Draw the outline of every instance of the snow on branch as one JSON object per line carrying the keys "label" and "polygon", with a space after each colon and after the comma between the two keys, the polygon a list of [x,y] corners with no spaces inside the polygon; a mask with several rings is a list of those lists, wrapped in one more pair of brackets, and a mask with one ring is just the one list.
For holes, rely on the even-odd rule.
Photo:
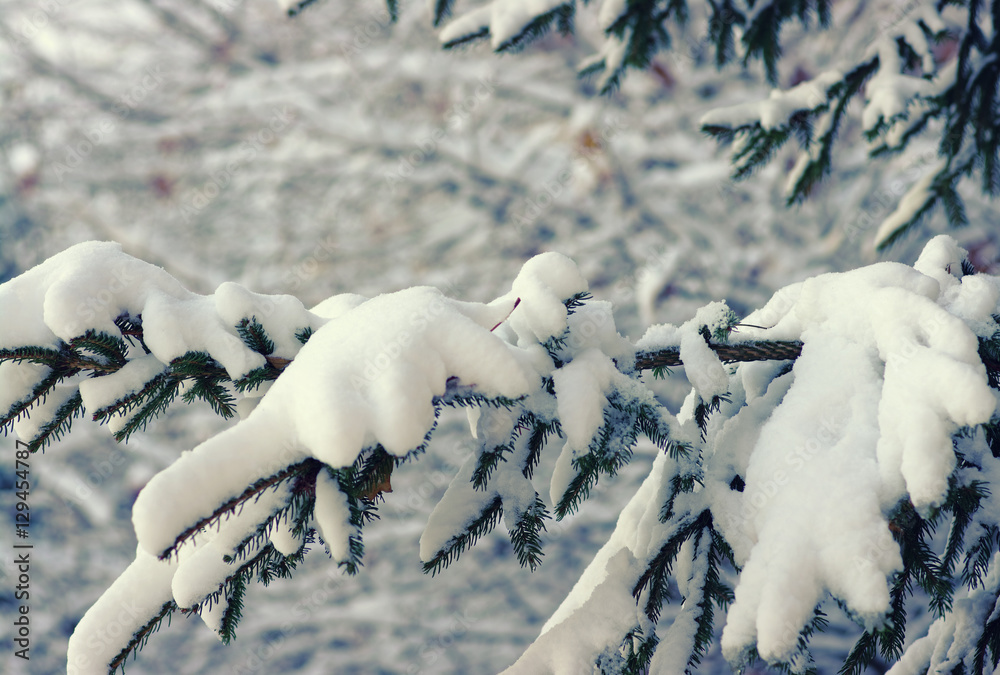
{"label": "snow on branch", "polygon": [[[507,293],[487,304],[454,300],[429,287],[417,287],[373,298],[339,295],[309,310],[288,296],[261,296],[227,283],[212,296],[192,295],[162,270],[127,256],[114,244],[80,244],[0,287],[0,310],[17,320],[0,324],[0,409],[7,409],[3,430],[24,434],[36,448],[56,437],[85,408],[124,438],[176,400],[206,400],[219,415],[242,419],[183,455],[146,485],[133,505],[137,559],[85,616],[69,644],[70,673],[115,673],[172,611],[196,612],[225,643],[236,634],[248,584],[288,577],[310,547],[321,541],[334,563],[353,575],[363,565],[364,537],[396,467],[419,458],[431,440],[442,406],[465,407],[477,447],[453,479],[422,534],[419,551],[426,572],[440,573],[502,522],[523,567],[542,564],[545,521],[574,514],[599,481],[613,480],[645,436],[658,451],[651,471],[618,520],[617,528],[566,600],[509,673],[691,671],[710,647],[716,622],[724,619],[722,652],[737,667],[758,658],[796,671],[810,666],[809,638],[824,627],[823,602],[838,601],[865,632],[844,667],[857,670],[876,655],[895,660],[906,642],[906,603],[915,581],[940,619],[900,662],[923,664],[941,643],[973,673],[1000,658],[997,644],[973,638],[997,623],[985,609],[996,594],[996,553],[1000,534],[1000,278],[972,273],[955,241],[943,236],[930,241],[914,266],[883,262],[847,273],[821,275],[781,290],[764,307],[741,320],[722,301],[709,304],[681,326],[653,325],[636,344],[617,333],[611,303],[594,299],[574,262],[554,252],[527,261]],[[642,373],[682,364],[693,389],[676,415],[661,406]],[[115,636],[106,635],[108,622],[134,596],[136,612]],[[685,602],[671,623],[660,619],[676,588]],[[948,518],[952,529],[941,551],[934,550],[934,528]]]}
{"label": "snow on branch", "polygon": [[[831,170],[833,145],[853,97],[860,96],[865,100],[860,118],[872,157],[903,152],[912,138],[926,131],[934,120],[945,120],[939,151],[941,162],[913,185],[875,233],[875,246],[881,250],[900,238],[940,202],[952,227],[969,223],[956,184],[977,171],[982,173],[984,193],[993,197],[1000,193],[1000,167],[997,138],[981,129],[994,129],[998,126],[997,83],[1000,76],[1000,43],[995,38],[995,27],[986,23],[977,3],[958,3],[968,16],[965,27],[946,23],[941,5],[917,3],[892,25],[880,26],[879,33],[864,54],[851,55],[844,72],[829,71],[786,90],[773,90],[769,99],[710,111],[701,119],[702,130],[722,142],[732,143],[733,179],[745,179],[771,160],[784,143],[794,136],[799,140],[800,154],[786,181],[786,195],[789,203],[801,202]],[[931,45],[954,40],[959,46],[953,59],[938,63]],[[992,0],[992,11],[995,16],[1000,2]]]}

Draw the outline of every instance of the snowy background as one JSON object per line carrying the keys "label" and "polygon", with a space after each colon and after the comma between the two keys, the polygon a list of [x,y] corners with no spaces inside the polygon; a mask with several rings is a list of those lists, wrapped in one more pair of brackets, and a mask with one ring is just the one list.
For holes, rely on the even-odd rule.
{"label": "snowy background", "polygon": [[[164,267],[192,290],[207,294],[228,279],[260,292],[294,294],[309,306],[337,292],[375,294],[418,284],[436,285],[457,298],[485,301],[504,293],[523,262],[540,251],[557,250],[577,260],[597,297],[615,302],[618,324],[634,341],[651,321],[683,322],[708,301],[724,299],[741,315],[762,304],[776,288],[821,272],[849,269],[876,259],[868,240],[901,194],[929,168],[934,146],[917,144],[891,162],[869,161],[853,127],[834,160],[838,170],[803,208],[784,209],[780,189],[795,158],[791,148],[747,184],[728,181],[728,153],[697,132],[699,118],[711,108],[767,96],[759,70],[713,69],[694,11],[692,36],[647,72],[631,74],[614,97],[600,98],[572,69],[599,41],[584,13],[575,39],[550,35],[521,55],[496,57],[483,47],[443,54],[421,3],[401,3],[401,20],[392,26],[378,1],[323,1],[292,21],[272,2],[233,0],[96,0],[86,3],[0,1],[0,282],[75,243],[91,239],[119,240],[128,253]],[[295,580],[251,589],[237,641],[224,648],[197,619],[179,619],[152,638],[129,673],[494,673],[511,663],[534,637],[614,526],[614,518],[650,467],[651,448],[566,522],[550,528],[544,564],[534,574],[519,568],[503,531],[492,534],[434,580],[421,574],[417,541],[431,509],[471,447],[463,415],[446,417],[426,458],[396,471],[380,523],[367,529],[365,568],[357,577],[343,577],[321,552],[311,554]],[[66,641],[83,612],[135,557],[130,505],[149,477],[225,425],[206,409],[177,409],[122,447],[103,428],[79,421],[73,434],[32,460],[32,658],[29,669],[4,651],[3,672],[64,672]],[[781,79],[786,86],[825,68],[903,10],[904,3],[846,1],[834,4],[836,30],[807,40],[790,30]],[[973,200],[968,211],[975,225],[955,234],[982,269],[997,273],[1000,244],[995,209]],[[815,644],[830,673],[852,644],[858,630],[840,620]],[[911,263],[928,235],[944,227],[938,215],[886,256]],[[11,502],[12,465],[0,466],[5,511]],[[674,411],[684,388],[675,383],[662,391]],[[729,673],[715,650],[702,671]],[[14,605],[6,579],[0,605],[6,618]],[[9,622],[4,619],[0,637],[9,645]]]}

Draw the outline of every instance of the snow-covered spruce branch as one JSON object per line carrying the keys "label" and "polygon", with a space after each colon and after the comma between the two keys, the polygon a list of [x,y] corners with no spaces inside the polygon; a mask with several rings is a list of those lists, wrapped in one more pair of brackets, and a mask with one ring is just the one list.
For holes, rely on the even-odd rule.
{"label": "snow-covered spruce branch", "polygon": [[[891,245],[940,203],[952,227],[969,224],[957,183],[978,173],[983,193],[992,197],[1000,196],[1000,142],[995,131],[1000,125],[998,82],[1000,78],[1000,41],[995,23],[1000,13],[1000,0],[955,2],[964,14],[963,20],[947,19],[942,13],[947,3],[919,3],[890,25],[882,26],[864,54],[850,55],[844,72],[831,70],[786,90],[775,89],[766,100],[711,111],[702,118],[702,130],[723,142],[733,142],[734,179],[744,179],[769,161],[787,140],[796,136],[802,149],[786,183],[788,203],[801,202],[832,169],[832,147],[854,97],[863,96],[862,125],[873,156],[902,153],[913,138],[932,128],[939,132],[938,159],[927,166],[914,166],[905,179],[911,184],[894,211],[878,227],[874,237],[878,249]],[[935,45],[954,43],[954,51],[935,49]],[[864,223],[857,230],[865,230],[872,224]]]}
{"label": "snow-covered spruce branch", "polygon": [[[488,304],[460,302],[424,286],[371,298],[340,294],[308,310],[291,296],[260,296],[226,283],[211,296],[192,295],[162,270],[125,255],[116,244],[81,244],[0,286],[0,404],[16,434],[36,446],[73,399],[119,431],[153,418],[177,398],[208,400],[217,413],[241,418],[154,477],[135,500],[133,521],[139,543],[135,561],[84,616],[69,643],[69,673],[114,673],[173,611],[196,612],[226,642],[235,634],[250,582],[287,578],[318,536],[335,563],[354,574],[363,562],[363,536],[394,470],[422,455],[444,406],[466,408],[476,445],[431,515],[419,545],[426,572],[439,573],[502,521],[522,566],[541,564],[545,522],[572,514],[595,488],[630,461],[642,435],[659,449],[649,474],[618,520],[617,528],[558,611],[509,673],[692,672],[708,648],[723,615],[722,652],[737,667],[758,658],[796,672],[809,671],[809,638],[824,627],[824,607],[836,602],[866,631],[845,662],[845,672],[857,673],[877,655],[899,661],[895,675],[947,666],[981,674],[1000,660],[993,633],[1000,582],[1000,374],[1000,278],[971,272],[953,239],[938,236],[913,266],[883,262],[848,273],[823,275],[780,290],[764,307],[740,321],[722,302],[708,304],[683,326],[655,325],[635,344],[617,333],[610,303],[592,299],[575,264],[555,253],[528,260],[507,293]],[[661,406],[638,368],[661,368],[682,362],[693,389],[676,416]],[[907,610],[917,585],[939,620],[904,651]],[[660,616],[676,592],[685,600],[669,621]],[[125,601],[130,623],[116,632]]]}

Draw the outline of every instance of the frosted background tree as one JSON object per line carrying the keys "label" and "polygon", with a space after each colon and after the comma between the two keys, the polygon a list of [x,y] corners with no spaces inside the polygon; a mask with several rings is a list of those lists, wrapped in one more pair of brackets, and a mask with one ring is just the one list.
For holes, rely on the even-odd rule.
{"label": "frosted background tree", "polygon": [[[381,7],[320,3],[300,20],[283,25],[265,5],[233,7],[178,3],[100,4],[85,12],[70,6],[47,6],[41,15],[13,2],[3,18],[16,56],[0,63],[5,83],[3,257],[8,277],[84,238],[111,238],[207,295],[227,278],[266,292],[293,293],[311,306],[334,292],[376,293],[415,284],[434,283],[455,297],[487,300],[505,292],[521,264],[540,248],[565,251],[578,260],[595,296],[613,302],[620,332],[638,337],[654,319],[684,323],[706,302],[724,297],[743,317],[783,285],[828,270],[848,270],[872,258],[865,245],[903,193],[938,161],[936,142],[917,135],[897,156],[873,165],[856,151],[838,156],[833,179],[813,187],[810,200],[792,213],[779,206],[781,185],[797,154],[784,149],[753,183],[730,183],[726,159],[706,160],[711,148],[695,139],[705,111],[761,97],[753,73],[710,69],[710,41],[682,35],[681,47],[622,79],[613,98],[594,98],[586,83],[573,82],[571,67],[599,47],[602,33],[581,11],[573,40],[548,37],[527,53],[502,62],[470,51],[461,58],[438,53],[421,13],[411,8],[392,26]],[[598,482],[589,501],[573,519],[549,524],[546,563],[527,576],[495,535],[466,553],[458,569],[421,582],[412,536],[473,445],[446,412],[421,467],[425,477],[397,471],[381,525],[367,532],[367,571],[347,584],[326,575],[330,566],[305,561],[277,595],[255,592],[260,612],[248,612],[237,641],[224,650],[212,646],[211,632],[176,624],[148,644],[140,667],[169,670],[170,645],[183,640],[193,668],[307,669],[310,662],[394,671],[498,671],[515,659],[538,630],[590,558],[648,470],[654,447],[643,442],[615,480]],[[134,494],[153,474],[221,428],[194,406],[184,414],[172,410],[120,450],[83,426],[59,444],[60,460],[36,468],[44,489],[34,492],[49,541],[68,541],[41,563],[43,604],[53,634],[69,634],[84,611],[135,556],[127,529],[111,525],[128,518]],[[873,33],[909,14],[907,6],[838,4],[829,33],[786,32],[778,80],[789,83],[833,67],[831,56],[860,53]],[[997,253],[992,209],[967,192],[971,227],[956,232],[978,269],[988,269]],[[855,641],[849,620],[828,608],[835,640],[813,641],[819,663],[839,663]],[[893,248],[893,257],[912,262],[942,218],[936,214]],[[32,666],[57,672],[65,666],[65,638],[43,642]],[[683,394],[668,386],[658,394],[677,411]],[[347,625],[352,632],[317,650],[315,634],[339,636]],[[859,134],[859,123],[845,115],[841,135]],[[932,615],[917,615],[909,622],[916,635]],[[705,668],[718,668],[722,655],[713,647]],[[497,632],[482,617],[508,616]]]}

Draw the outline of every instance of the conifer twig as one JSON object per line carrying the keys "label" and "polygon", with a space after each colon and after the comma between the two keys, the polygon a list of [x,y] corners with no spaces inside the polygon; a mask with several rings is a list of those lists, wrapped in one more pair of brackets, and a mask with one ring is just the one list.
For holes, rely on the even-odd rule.
{"label": "conifer twig", "polygon": [[285,480],[300,475],[311,475],[314,479],[323,465],[317,460],[309,458],[301,462],[288,466],[284,469],[266,478],[262,478],[251,485],[239,495],[228,500],[215,509],[212,514],[201,519],[177,535],[173,544],[158,555],[159,559],[166,560],[173,554],[189,539],[193,537],[205,527],[217,521],[224,515],[234,513],[237,507],[250,500],[257,497],[268,489],[276,486]]}

